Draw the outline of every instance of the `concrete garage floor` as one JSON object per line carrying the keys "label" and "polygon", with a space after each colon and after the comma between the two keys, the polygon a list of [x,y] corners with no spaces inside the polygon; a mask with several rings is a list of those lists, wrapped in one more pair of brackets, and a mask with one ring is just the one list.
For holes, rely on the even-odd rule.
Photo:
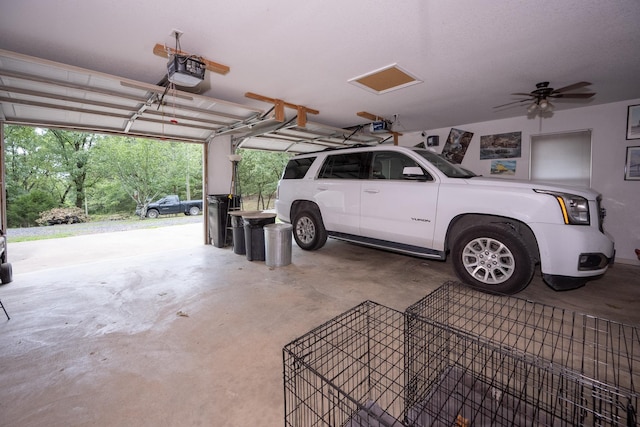
{"label": "concrete garage floor", "polygon": [[[0,297],[12,318],[7,322],[0,313],[0,426],[283,426],[282,346],[361,301],[369,299],[402,310],[454,276],[450,262],[442,263],[387,253],[330,240],[322,250],[314,253],[304,252],[294,245],[292,265],[271,270],[262,262],[250,262],[230,249],[202,245],[202,224],[193,224],[163,228],[11,244],[8,252],[14,267],[14,282],[0,287]],[[536,277],[521,297],[636,325],[640,324],[640,268],[617,264],[603,278],[577,290],[557,294]],[[80,264],[72,265],[75,251],[87,257]]]}

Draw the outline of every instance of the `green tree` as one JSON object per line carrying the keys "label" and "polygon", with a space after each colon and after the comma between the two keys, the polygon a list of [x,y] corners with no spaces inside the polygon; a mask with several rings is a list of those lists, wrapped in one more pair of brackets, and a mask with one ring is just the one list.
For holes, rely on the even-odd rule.
{"label": "green tree", "polygon": [[17,197],[8,205],[7,214],[7,220],[8,226],[12,228],[21,227],[28,227],[36,225],[36,221],[39,217],[41,212],[54,208],[57,204],[54,198],[48,193],[41,190],[35,190]]}
{"label": "green tree", "polygon": [[[100,165],[96,173],[103,177],[100,187],[104,189],[111,188],[113,193],[113,183],[117,182],[122,191],[138,206],[142,209],[142,217],[149,203],[159,197],[168,194],[177,194],[182,198],[187,198],[187,193],[194,192],[202,197],[202,147],[198,145],[172,142],[162,142],[144,139],[110,136],[100,140],[96,148],[96,155]],[[114,206],[118,198],[109,199],[101,195],[103,207],[109,205]]]}
{"label": "green tree", "polygon": [[291,156],[286,153],[279,153],[256,150],[244,149],[240,149],[238,152],[242,159],[239,163],[238,168],[238,178],[243,196],[257,196],[256,209],[266,209],[270,204],[272,198],[274,197],[278,181],[286,164]]}
{"label": "green tree", "polygon": [[93,179],[89,185],[88,177],[91,164],[92,150],[98,135],[88,133],[53,129],[49,129],[46,134],[52,144],[48,147],[60,174],[66,181],[66,185],[60,199],[62,205],[71,191],[75,207],[84,208],[85,196],[85,188],[96,182]]}
{"label": "green tree", "polygon": [[5,177],[7,184],[8,199],[12,199],[36,189],[47,191],[51,190],[49,170],[53,169],[45,153],[42,136],[37,132],[36,128],[10,125],[5,127]]}
{"label": "green tree", "polygon": [[25,126],[6,125],[4,130],[5,140],[5,175],[7,194],[7,219],[9,227],[22,227],[36,225],[35,221],[39,216],[41,212],[58,206],[58,202],[52,195],[56,194],[64,181],[56,172],[56,167],[50,155],[44,136],[46,130]]}
{"label": "green tree", "polygon": [[[178,194],[182,199],[202,198],[202,145],[139,139],[127,137],[98,135],[58,130],[51,130],[11,125],[5,127],[7,203],[11,226],[27,226],[30,218],[38,218],[42,210],[71,205],[82,208],[89,207],[92,213],[111,213],[133,211],[137,203],[144,205],[156,198],[168,194]],[[42,200],[40,192],[28,197],[34,191],[41,191],[49,196],[46,201]]]}

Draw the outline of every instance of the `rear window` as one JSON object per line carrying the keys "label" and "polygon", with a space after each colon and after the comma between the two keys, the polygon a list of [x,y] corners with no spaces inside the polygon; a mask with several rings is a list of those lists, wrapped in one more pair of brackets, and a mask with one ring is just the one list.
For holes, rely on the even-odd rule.
{"label": "rear window", "polygon": [[363,179],[367,170],[367,153],[342,153],[344,154],[339,154],[327,156],[327,158],[319,173],[318,178],[323,179]]}
{"label": "rear window", "polygon": [[314,161],[316,157],[309,157],[305,158],[295,159],[290,160],[286,166],[285,170],[283,174],[283,179],[302,179],[306,174],[308,170]]}

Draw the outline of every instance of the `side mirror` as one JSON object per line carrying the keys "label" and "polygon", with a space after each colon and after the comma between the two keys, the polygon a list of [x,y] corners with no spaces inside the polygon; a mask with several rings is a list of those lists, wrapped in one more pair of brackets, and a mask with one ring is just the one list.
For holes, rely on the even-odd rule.
{"label": "side mirror", "polygon": [[412,176],[424,176],[424,174],[421,168],[416,166],[412,166],[414,167],[404,167],[403,170],[403,175]]}
{"label": "side mirror", "polygon": [[403,168],[403,178],[405,179],[418,180],[426,180],[426,176],[425,176],[423,171],[420,167],[414,166],[408,166]]}

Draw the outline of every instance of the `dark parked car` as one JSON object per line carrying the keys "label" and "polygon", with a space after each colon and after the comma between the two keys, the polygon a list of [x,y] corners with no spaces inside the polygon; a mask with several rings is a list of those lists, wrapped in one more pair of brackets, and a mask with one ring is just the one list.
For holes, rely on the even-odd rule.
{"label": "dark parked car", "polygon": [[[146,211],[146,217],[151,218],[156,218],[160,215],[175,214],[183,213],[186,215],[199,215],[202,211],[203,204],[202,200],[195,200],[181,201],[177,195],[168,195],[157,201],[149,204]],[[142,211],[140,206],[136,211],[136,215],[141,215]]]}

